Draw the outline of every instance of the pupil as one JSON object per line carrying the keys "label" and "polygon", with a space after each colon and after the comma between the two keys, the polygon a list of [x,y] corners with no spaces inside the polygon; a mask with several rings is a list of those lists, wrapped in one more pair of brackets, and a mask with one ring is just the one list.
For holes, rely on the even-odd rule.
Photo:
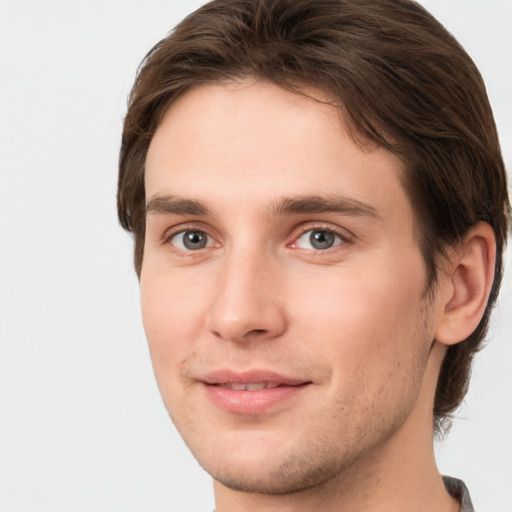
{"label": "pupil", "polygon": [[183,242],[185,247],[192,250],[204,248],[206,245],[206,237],[204,233],[195,231],[185,232],[183,239]]}
{"label": "pupil", "polygon": [[333,233],[326,231],[313,231],[310,236],[310,241],[312,246],[316,249],[325,249],[329,248],[333,246],[335,240],[335,236]]}

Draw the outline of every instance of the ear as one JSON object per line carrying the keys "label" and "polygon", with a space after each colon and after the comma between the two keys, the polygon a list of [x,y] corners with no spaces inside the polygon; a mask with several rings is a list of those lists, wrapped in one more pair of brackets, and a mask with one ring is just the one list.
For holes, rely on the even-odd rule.
{"label": "ear", "polygon": [[435,339],[445,345],[453,345],[467,338],[477,327],[484,313],[493,282],[495,269],[496,245],[494,232],[490,225],[485,222],[480,222],[471,228],[462,241],[453,251],[446,262],[445,273],[440,275],[441,280],[439,293],[441,301]]}

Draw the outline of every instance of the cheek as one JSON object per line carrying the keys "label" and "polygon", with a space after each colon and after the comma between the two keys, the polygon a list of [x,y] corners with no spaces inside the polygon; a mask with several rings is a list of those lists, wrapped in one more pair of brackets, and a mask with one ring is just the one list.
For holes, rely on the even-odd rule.
{"label": "cheek", "polygon": [[200,338],[200,333],[205,321],[206,295],[206,283],[198,279],[195,283],[188,275],[165,272],[159,272],[143,269],[140,282],[141,304],[143,323],[156,376],[158,380],[161,373],[165,373],[167,379],[170,375],[169,365],[175,365],[188,358],[194,350],[196,341]]}
{"label": "cheek", "polygon": [[297,295],[303,298],[294,312],[296,322],[302,325],[302,329],[324,359],[331,361],[333,366],[340,369],[337,378],[352,382],[363,368],[372,367],[375,377],[388,378],[391,370],[403,360],[409,360],[418,351],[418,326],[424,329],[424,306],[422,297],[424,284],[422,267],[406,270],[401,266],[389,264],[374,268],[372,272],[362,272],[357,269],[344,269],[337,275],[327,278]]}

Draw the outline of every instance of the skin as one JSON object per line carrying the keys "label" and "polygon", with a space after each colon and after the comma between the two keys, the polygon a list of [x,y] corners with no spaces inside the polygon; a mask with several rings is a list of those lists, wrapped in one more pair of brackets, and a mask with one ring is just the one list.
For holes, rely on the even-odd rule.
{"label": "skin", "polygon": [[[146,163],[146,195],[149,205],[141,283],[143,318],[156,378],[170,416],[197,460],[213,476],[217,512],[248,510],[455,511],[459,506],[446,492],[434,461],[432,445],[432,402],[445,345],[463,339],[454,316],[468,301],[467,272],[457,281],[452,278],[464,254],[477,254],[482,244],[473,243],[474,251],[458,252],[455,261],[441,276],[434,294],[426,294],[426,271],[415,237],[415,219],[400,178],[403,171],[399,159],[379,147],[357,145],[347,133],[335,108],[262,82],[248,81],[197,87],[179,98],[166,114],[152,140]],[[258,414],[237,414],[218,407],[204,389],[203,376],[218,369],[234,371],[268,370],[309,383],[296,395]],[[205,247],[189,249],[183,244],[183,232],[207,237]],[[309,239],[314,229],[322,237],[334,233],[333,245],[319,250]]]}

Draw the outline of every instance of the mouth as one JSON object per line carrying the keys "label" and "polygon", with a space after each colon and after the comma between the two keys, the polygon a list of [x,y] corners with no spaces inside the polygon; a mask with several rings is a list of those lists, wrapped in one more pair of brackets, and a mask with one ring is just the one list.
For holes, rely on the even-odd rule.
{"label": "mouth", "polygon": [[201,382],[211,403],[226,412],[234,414],[253,415],[259,415],[264,413],[273,412],[292,406],[301,393],[313,383],[310,381],[286,377],[272,372],[260,371],[242,372],[221,371],[208,374]]}

